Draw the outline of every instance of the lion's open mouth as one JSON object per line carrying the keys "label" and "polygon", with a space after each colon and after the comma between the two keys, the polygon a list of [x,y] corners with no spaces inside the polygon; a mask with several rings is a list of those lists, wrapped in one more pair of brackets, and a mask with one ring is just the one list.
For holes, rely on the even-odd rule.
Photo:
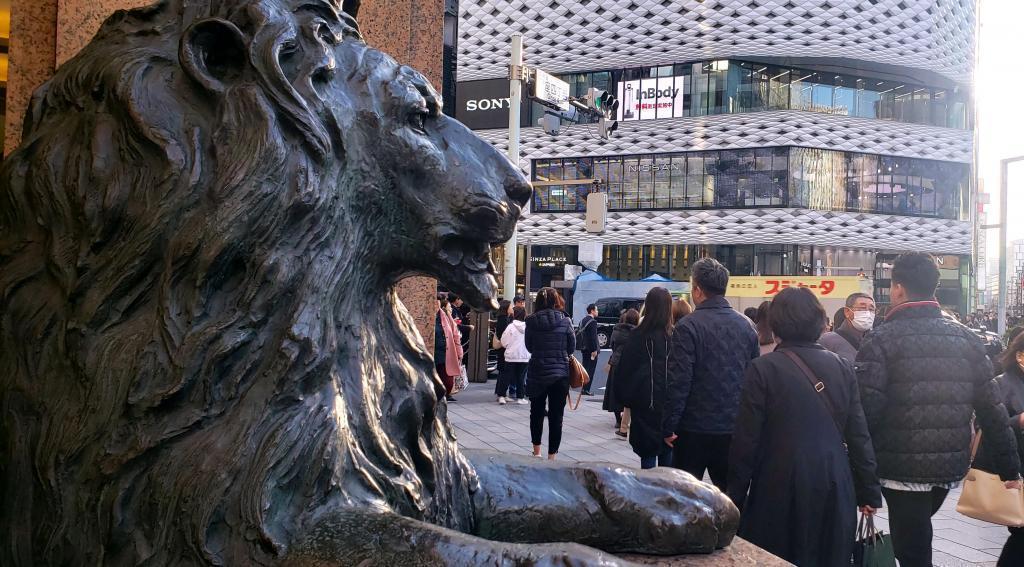
{"label": "lion's open mouth", "polygon": [[441,279],[446,286],[455,291],[474,307],[482,309],[496,309],[497,282],[495,278],[496,268],[491,257],[491,246],[496,245],[483,240],[478,240],[451,235],[443,238],[440,254],[443,275]]}
{"label": "lion's open mouth", "polygon": [[467,271],[473,273],[485,272],[493,275],[497,272],[491,258],[491,244],[486,242],[453,236],[448,236],[442,241],[441,254],[443,260],[450,266],[456,268],[461,267]]}

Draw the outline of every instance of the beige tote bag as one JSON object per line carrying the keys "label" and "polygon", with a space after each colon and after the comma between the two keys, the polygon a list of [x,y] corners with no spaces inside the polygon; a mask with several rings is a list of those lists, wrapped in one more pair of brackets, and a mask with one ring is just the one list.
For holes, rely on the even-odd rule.
{"label": "beige tote bag", "polygon": [[[965,478],[962,492],[956,508],[958,512],[972,518],[1004,526],[1017,527],[1024,527],[1024,493],[1020,490],[1007,489],[998,475],[985,472],[972,467]],[[979,441],[981,432],[976,435]]]}

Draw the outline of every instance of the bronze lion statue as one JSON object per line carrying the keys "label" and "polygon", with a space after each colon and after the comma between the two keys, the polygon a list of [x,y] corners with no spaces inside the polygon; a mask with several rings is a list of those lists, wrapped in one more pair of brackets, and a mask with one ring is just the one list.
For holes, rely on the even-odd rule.
{"label": "bronze lion statue", "polygon": [[617,565],[617,553],[709,552],[731,542],[739,514],[726,496],[679,471],[638,471],[609,465],[536,463],[497,454],[463,455],[457,445],[431,358],[392,286],[410,272],[434,275],[479,309],[495,306],[496,285],[489,247],[509,239],[532,189],[516,166],[458,122],[441,114],[441,98],[422,76],[363,43],[355,19],[356,5],[335,0],[165,0],[150,7],[114,13],[89,45],[34,93],[21,146],[3,164],[0,179],[0,565]]}

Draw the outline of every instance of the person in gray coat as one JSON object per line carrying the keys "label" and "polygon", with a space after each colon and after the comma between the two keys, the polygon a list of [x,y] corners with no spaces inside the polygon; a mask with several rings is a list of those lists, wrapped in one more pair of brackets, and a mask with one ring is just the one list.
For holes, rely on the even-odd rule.
{"label": "person in gray coat", "polygon": [[876,314],[876,307],[875,302],[871,296],[865,293],[856,292],[847,297],[845,306],[843,310],[844,319],[836,329],[821,336],[819,343],[828,350],[851,362],[855,361],[864,335],[873,328]]}

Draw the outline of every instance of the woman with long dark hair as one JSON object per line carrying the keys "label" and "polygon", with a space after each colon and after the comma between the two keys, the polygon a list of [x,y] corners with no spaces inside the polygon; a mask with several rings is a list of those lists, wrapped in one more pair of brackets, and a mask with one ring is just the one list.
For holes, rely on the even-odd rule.
{"label": "woman with long dark hair", "polygon": [[[1024,462],[1024,412],[1024,333],[1020,333],[1012,341],[1009,347],[1003,354],[1001,359],[1003,372],[997,379],[1009,420],[1016,437],[1019,458]],[[1012,565],[1024,565],[1024,528],[1009,527],[1010,536],[1005,543],[998,561],[998,567],[1008,567]],[[985,472],[996,473],[998,468],[995,464],[996,459],[992,452],[993,450],[983,436],[973,466]],[[1008,490],[1006,498],[1013,497]]]}
{"label": "woman with long dark hair", "polygon": [[565,304],[557,290],[546,286],[537,293],[533,314],[526,318],[525,345],[530,354],[528,377],[526,388],[530,403],[530,426],[534,457],[541,457],[541,444],[546,410],[549,426],[548,460],[554,460],[561,441],[563,415],[569,388],[569,358],[576,349],[575,336],[570,319],[562,312]]}
{"label": "woman with long dark hair", "polygon": [[657,466],[670,466],[672,458],[672,447],[662,432],[673,429],[665,427],[663,405],[670,387],[668,368],[671,335],[673,330],[672,297],[666,288],[656,287],[648,292],[644,305],[644,314],[640,324],[632,334],[619,360],[615,378],[616,396],[622,404],[630,409],[629,441],[634,451],[641,458],[641,468],[648,469]]}

